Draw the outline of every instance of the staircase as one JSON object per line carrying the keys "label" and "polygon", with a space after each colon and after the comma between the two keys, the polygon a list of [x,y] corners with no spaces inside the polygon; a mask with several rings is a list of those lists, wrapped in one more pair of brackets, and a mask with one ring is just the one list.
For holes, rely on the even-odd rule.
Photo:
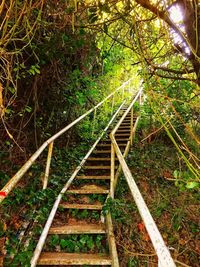
{"label": "staircase", "polygon": [[[102,266],[119,266],[111,217],[110,214],[105,215],[102,211],[104,205],[107,199],[110,195],[111,151],[111,139],[108,137],[100,140],[91,154],[87,159],[81,170],[75,178],[70,186],[63,196],[61,200],[50,228],[44,245],[36,265],[44,266],[72,266],[76,265],[83,266],[89,265]],[[76,236],[76,240],[83,243],[83,251],[76,252],[80,249],[74,249],[73,254],[66,244],[65,252],[59,249],[49,250],[48,242],[53,234],[64,239],[68,236]],[[116,132],[115,137],[122,153],[123,153],[130,138],[130,128],[136,119],[132,117],[134,121],[131,124],[131,113],[129,112]],[[89,240],[94,240],[91,245],[85,243],[84,235]],[[117,171],[119,164],[117,158],[115,158],[115,171]],[[120,109],[121,116],[127,108]],[[108,129],[107,134],[112,130],[111,125]],[[34,266],[33,261],[31,266]]]}
{"label": "staircase", "polygon": [[[139,117],[134,117],[133,110],[133,106],[137,100],[140,106],[142,103],[142,87],[136,94],[127,108],[123,107],[127,100],[122,100],[122,104],[115,113],[108,124],[82,160],[57,196],[37,244],[32,258],[30,264],[31,267],[40,266],[92,266],[109,266],[116,267],[120,266],[118,258],[112,222],[111,214],[105,210],[105,205],[109,197],[114,198],[115,189],[119,175],[123,172],[131,194],[140,214],[155,250],[158,260],[158,267],[174,267],[176,266],[164,241],[148,208],[129,168],[125,159],[133,142],[134,135]],[[46,165],[43,182],[43,189],[47,189],[52,154],[53,152],[54,141],[90,114],[94,113],[95,119],[96,110],[100,107],[107,101],[112,101],[111,106],[113,110],[115,100],[115,96],[121,92],[122,99],[124,99],[124,93],[125,87],[130,89],[130,79],[112,92],[94,107],[89,110],[45,141],[38,149],[28,160],[7,183],[0,191],[0,205],[11,192],[33,164],[48,146],[48,151]],[[3,257],[0,257],[0,265],[3,265]],[[105,132],[109,137],[103,138]]]}

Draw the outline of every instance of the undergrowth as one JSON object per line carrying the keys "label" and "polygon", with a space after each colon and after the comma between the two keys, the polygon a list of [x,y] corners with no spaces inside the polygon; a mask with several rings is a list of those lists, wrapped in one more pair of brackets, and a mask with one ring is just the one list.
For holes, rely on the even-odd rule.
{"label": "undergrowth", "polygon": [[[179,167],[179,160],[175,148],[165,139],[160,138],[153,142],[144,144],[140,143],[135,144],[128,156],[128,164],[131,170],[132,174],[157,225],[178,267],[179,266],[184,266],[180,263],[195,267],[199,266],[198,255],[199,257],[199,241],[197,235],[199,232],[198,224],[199,216],[198,209],[199,197],[197,189],[188,189],[184,187],[176,186],[176,182],[174,179],[173,170]],[[157,258],[146,230],[124,177],[122,176],[117,187],[115,200],[108,201],[107,208],[111,210],[112,215],[115,227],[116,240],[119,253],[120,266],[138,267],[145,266],[157,266]]]}

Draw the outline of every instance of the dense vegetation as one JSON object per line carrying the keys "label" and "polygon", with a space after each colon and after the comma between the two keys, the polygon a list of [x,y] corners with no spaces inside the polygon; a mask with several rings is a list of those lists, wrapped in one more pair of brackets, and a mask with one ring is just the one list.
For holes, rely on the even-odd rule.
{"label": "dense vegetation", "polygon": [[[144,143],[151,150],[151,143],[159,140],[160,148],[153,145],[158,156],[167,152],[175,164],[168,164],[167,170],[164,174],[158,169],[155,175],[171,179],[169,183],[165,181],[170,189],[162,194],[169,198],[168,193],[178,190],[195,202],[200,180],[199,168],[200,104],[199,100],[200,70],[200,6],[197,0],[160,1],[156,0],[129,0],[125,1],[67,0],[58,1],[50,0],[21,1],[13,0],[2,0],[0,7],[0,160],[0,187],[2,187],[40,145],[53,134],[92,107],[129,78],[133,78],[132,83],[133,92],[143,85],[144,90],[144,104],[141,111],[142,117],[139,127],[138,145],[135,152],[145,156]],[[25,266],[26,261],[31,255],[35,243],[31,241],[26,251],[19,245],[22,241],[14,234],[28,219],[33,236],[40,232],[54,199],[71,171],[80,160],[91,142],[105,123],[112,111],[109,103],[101,108],[94,125],[93,114],[60,138],[56,145],[52,166],[52,174],[49,189],[41,191],[41,175],[46,158],[40,158],[12,194],[6,199],[0,214],[5,214],[0,224],[0,242],[8,227],[7,239],[8,265],[10,259]],[[175,215],[167,214],[172,220],[174,229],[181,228],[184,210],[178,210],[172,205]],[[158,206],[151,206],[156,217],[165,211],[166,201],[162,201]],[[130,266],[137,266],[135,251],[132,255]],[[196,255],[186,262],[196,265]],[[21,208],[21,218],[18,213],[18,206],[25,202],[27,204]],[[196,216],[194,218],[192,233],[196,233]],[[139,157],[133,153],[131,157],[138,163]],[[179,195],[176,196],[177,205],[182,205]],[[146,157],[140,168],[146,168]],[[174,153],[172,158],[167,147]],[[121,215],[117,213],[118,219],[122,221]],[[115,103],[120,104],[121,97]],[[91,127],[95,129],[91,136]],[[119,198],[124,193],[119,191]],[[152,168],[151,163],[146,169]],[[19,250],[18,257],[14,256]],[[147,186],[145,181],[144,192]],[[132,166],[134,171],[137,166]],[[92,240],[86,240],[89,244]],[[11,202],[13,207],[10,211]]]}

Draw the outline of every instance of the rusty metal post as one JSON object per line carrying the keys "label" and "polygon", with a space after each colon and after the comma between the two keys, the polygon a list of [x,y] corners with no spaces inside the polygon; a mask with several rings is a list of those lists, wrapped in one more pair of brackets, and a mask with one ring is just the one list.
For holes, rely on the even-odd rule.
{"label": "rusty metal post", "polygon": [[48,151],[46,166],[44,177],[43,184],[43,189],[46,189],[47,187],[49,174],[51,159],[52,158],[53,144],[55,142],[51,142],[48,147],[49,148]]}

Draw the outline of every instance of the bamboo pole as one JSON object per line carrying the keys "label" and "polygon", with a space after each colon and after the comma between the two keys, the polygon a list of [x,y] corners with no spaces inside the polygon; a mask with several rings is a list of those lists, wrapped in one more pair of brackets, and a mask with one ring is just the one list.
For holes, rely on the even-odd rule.
{"label": "bamboo pole", "polygon": [[124,105],[125,101],[123,101],[123,102],[118,109],[111,119],[108,124],[103,131],[99,137],[95,142],[86,155],[83,159],[80,164],[75,170],[57,197],[55,201],[51,211],[44,228],[38,242],[34,252],[33,256],[31,260],[31,267],[35,267],[36,265],[44,245],[46,239],[50,228],[51,226],[57,210],[63,195],[67,190],[80,170],[86,161],[87,159],[93,151],[100,140],[111,124],[114,120],[123,105]]}
{"label": "bamboo pole", "polygon": [[95,106],[79,117],[71,123],[62,129],[57,133],[51,137],[40,146],[39,148],[29,159],[19,170],[8,182],[0,191],[0,192],[4,194],[0,194],[0,204],[13,189],[23,176],[28,170],[49,144],[54,141],[64,133],[76,124],[83,119],[92,112],[99,107],[106,101],[119,91],[119,90],[123,88],[124,85],[128,83],[131,79],[130,79],[119,87],[113,92],[106,97],[105,99],[100,102]]}
{"label": "bamboo pole", "polygon": [[43,189],[46,189],[47,188],[49,173],[51,160],[52,156],[53,148],[53,143],[55,142],[51,142],[49,145],[48,153],[47,158],[45,173],[43,183]]}

